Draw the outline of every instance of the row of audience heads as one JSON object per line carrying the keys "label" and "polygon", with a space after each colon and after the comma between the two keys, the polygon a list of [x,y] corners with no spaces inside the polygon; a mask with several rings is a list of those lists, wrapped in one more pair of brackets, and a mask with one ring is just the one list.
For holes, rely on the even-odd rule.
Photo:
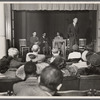
{"label": "row of audience heads", "polygon": [[[60,59],[55,62],[56,63],[51,64],[47,67],[43,69],[40,75],[40,79],[39,77],[40,81],[39,81],[40,83],[38,84],[45,86],[54,91],[55,89],[56,91],[57,87],[61,86],[61,84],[63,80],[63,75],[61,71],[62,70],[58,70],[63,67],[64,67],[65,62],[63,63],[61,63],[65,60]],[[84,55],[83,58],[86,58],[82,60],[89,62],[89,64],[93,65],[91,66],[96,66],[96,67],[100,66],[100,54],[99,52],[97,53],[86,51],[85,50],[82,54]],[[36,69],[37,71],[36,63],[31,61],[27,62],[24,66],[24,69],[26,76],[33,74],[36,75]],[[8,55],[14,58],[14,57],[18,57],[17,54],[18,56],[19,52],[16,48],[10,48],[8,51]],[[52,51],[53,56],[58,56],[60,53],[59,49],[55,48],[53,48]],[[33,45],[32,50],[33,52],[37,52],[38,53],[40,49],[38,45]],[[75,53],[78,48],[78,46],[74,45],[73,47],[73,50],[75,50]],[[77,47],[77,49],[74,48],[75,47]],[[60,64],[61,66],[59,66]]]}
{"label": "row of audience heads", "polygon": [[[85,50],[80,56],[80,54],[76,56],[74,55],[73,54],[71,58],[71,56],[67,58],[69,59],[67,60],[71,59],[75,59],[79,58],[82,59],[82,60],[92,64],[94,66],[96,66],[100,65],[99,62],[100,64],[100,53],[99,52],[95,53],[88,50],[90,49]],[[19,53],[18,49],[14,48],[10,48],[8,51],[8,56],[14,57],[12,58],[18,57]],[[57,56],[60,55],[60,50],[57,48],[53,48],[52,50],[52,54],[53,56]],[[37,45],[33,45],[31,49],[34,53],[35,52],[39,53],[40,51],[40,47]],[[74,44],[76,45],[73,45],[73,51],[78,51],[78,47],[79,49],[78,45]]]}
{"label": "row of audience heads", "polygon": [[[50,65],[50,66],[45,67],[42,71],[39,77],[38,76],[38,81],[39,85],[45,86],[46,87],[53,91],[56,91],[58,88],[59,90],[62,84],[63,79],[63,75],[61,71],[61,69],[60,71],[57,67],[53,66]],[[36,64],[34,62],[30,61],[28,62],[24,65],[24,69],[26,77],[27,78],[29,76],[34,75],[32,76],[37,76],[36,72],[37,70]]]}

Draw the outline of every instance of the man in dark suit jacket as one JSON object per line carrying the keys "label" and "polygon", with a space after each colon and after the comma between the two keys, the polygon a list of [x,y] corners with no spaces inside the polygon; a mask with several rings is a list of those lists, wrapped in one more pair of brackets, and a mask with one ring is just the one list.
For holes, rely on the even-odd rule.
{"label": "man in dark suit jacket", "polygon": [[72,47],[74,44],[78,44],[78,40],[79,28],[77,24],[78,20],[78,18],[74,18],[73,20],[73,24],[72,22],[68,27],[68,32],[70,43],[70,49],[72,49]]}

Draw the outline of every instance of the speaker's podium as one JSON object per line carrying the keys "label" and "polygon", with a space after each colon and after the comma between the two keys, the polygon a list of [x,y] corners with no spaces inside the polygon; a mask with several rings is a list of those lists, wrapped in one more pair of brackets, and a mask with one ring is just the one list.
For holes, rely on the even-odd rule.
{"label": "speaker's podium", "polygon": [[66,39],[54,39],[52,42],[52,48],[56,48],[60,49],[62,55],[66,60]]}

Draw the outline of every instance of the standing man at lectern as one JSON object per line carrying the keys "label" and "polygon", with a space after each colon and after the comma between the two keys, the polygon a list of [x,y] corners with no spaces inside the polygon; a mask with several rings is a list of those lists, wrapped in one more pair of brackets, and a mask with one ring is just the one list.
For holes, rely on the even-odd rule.
{"label": "standing man at lectern", "polygon": [[78,40],[79,34],[78,36],[79,32],[79,28],[77,24],[78,20],[78,18],[74,18],[73,20],[73,24],[72,22],[68,27],[68,33],[70,44],[70,49],[72,49],[72,47],[74,44],[78,44]]}

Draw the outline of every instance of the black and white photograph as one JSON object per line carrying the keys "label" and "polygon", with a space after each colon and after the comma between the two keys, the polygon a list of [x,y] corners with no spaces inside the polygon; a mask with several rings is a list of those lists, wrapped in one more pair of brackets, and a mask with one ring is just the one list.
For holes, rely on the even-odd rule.
{"label": "black and white photograph", "polygon": [[60,98],[75,97],[83,97],[81,98],[89,97],[91,98],[100,96],[100,3],[94,2],[4,2],[0,2],[0,98],[5,97],[15,97],[13,98],[22,97],[33,97],[31,98],[40,97],[40,98],[45,97],[49,98],[56,97]]}

